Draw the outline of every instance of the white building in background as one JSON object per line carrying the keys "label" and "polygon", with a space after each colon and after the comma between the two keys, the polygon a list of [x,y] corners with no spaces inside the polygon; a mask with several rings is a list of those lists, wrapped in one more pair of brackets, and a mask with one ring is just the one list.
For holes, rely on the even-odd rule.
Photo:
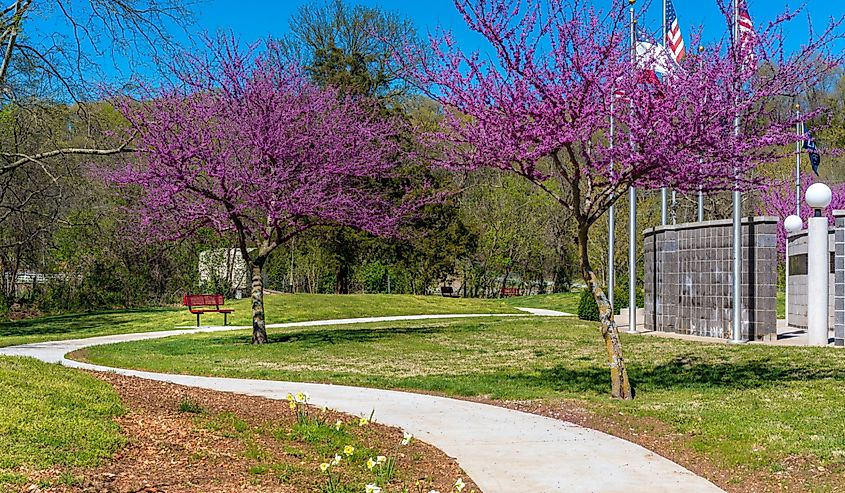
{"label": "white building in background", "polygon": [[244,293],[248,293],[251,285],[251,275],[247,264],[244,260],[240,250],[236,248],[220,248],[201,252],[199,256],[199,280],[202,285],[217,285],[229,286],[235,294],[236,298],[240,298]]}

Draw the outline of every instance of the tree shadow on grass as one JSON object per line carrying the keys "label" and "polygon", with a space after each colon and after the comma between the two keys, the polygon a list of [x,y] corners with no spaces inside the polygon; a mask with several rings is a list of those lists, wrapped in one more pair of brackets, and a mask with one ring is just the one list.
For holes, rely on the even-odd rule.
{"label": "tree shadow on grass", "polygon": [[[845,381],[845,367],[812,367],[812,361],[808,364],[761,361],[729,362],[714,362],[692,359],[686,354],[663,364],[648,366],[638,364],[628,365],[629,377],[635,390],[654,390],[710,388],[749,389],[765,387],[787,382],[827,380],[831,379]],[[574,367],[567,365],[558,365],[552,368],[538,370],[531,374],[520,375],[527,386],[550,388],[556,391],[577,393],[590,392],[606,393],[609,385],[609,372],[607,368],[595,366]]]}
{"label": "tree shadow on grass", "polygon": [[112,327],[120,327],[139,323],[138,318],[131,316],[137,314],[148,314],[153,315],[157,312],[167,312],[172,310],[165,308],[146,308],[144,309],[131,309],[96,312],[85,312],[41,317],[9,322],[0,322],[0,337],[58,334],[81,332],[92,329],[99,329],[105,326]]}

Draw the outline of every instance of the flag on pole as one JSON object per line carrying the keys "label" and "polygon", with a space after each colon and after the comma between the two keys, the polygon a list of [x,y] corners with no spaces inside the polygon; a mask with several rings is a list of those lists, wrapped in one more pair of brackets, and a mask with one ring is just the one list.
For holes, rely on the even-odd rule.
{"label": "flag on pole", "polygon": [[736,21],[738,25],[738,40],[740,52],[743,57],[742,64],[752,70],[756,64],[753,50],[756,39],[753,23],[747,8],[746,0],[735,0],[738,2],[737,11],[738,15]]}
{"label": "flag on pole", "polygon": [[819,176],[818,169],[820,162],[820,154],[815,142],[814,138],[808,130],[804,136],[803,148],[807,150],[812,169],[816,176]]}
{"label": "flag on pole", "polygon": [[676,63],[685,57],[685,47],[674,6],[671,0],[667,0],[666,5],[666,24],[665,43],[673,59]]}
{"label": "flag on pole", "polygon": [[656,74],[666,74],[674,62],[672,57],[664,46],[658,44],[654,38],[642,28],[637,28],[636,53],[636,66],[645,71],[649,79],[657,80]]}

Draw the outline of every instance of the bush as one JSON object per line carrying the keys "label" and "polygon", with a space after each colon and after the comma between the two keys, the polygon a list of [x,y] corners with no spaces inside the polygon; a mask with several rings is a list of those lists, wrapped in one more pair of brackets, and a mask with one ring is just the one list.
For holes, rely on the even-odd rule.
{"label": "bush", "polygon": [[[592,294],[589,290],[585,289],[581,293],[578,308],[578,317],[582,320],[599,321],[599,313],[597,304]],[[628,291],[627,286],[617,286],[614,293],[614,308],[613,313],[618,313],[619,311],[628,307]],[[636,288],[636,303],[638,308],[644,307],[644,294],[642,289]]]}
{"label": "bush", "polygon": [[580,320],[599,321],[599,311],[595,300],[592,293],[587,288],[581,291],[577,313]]}

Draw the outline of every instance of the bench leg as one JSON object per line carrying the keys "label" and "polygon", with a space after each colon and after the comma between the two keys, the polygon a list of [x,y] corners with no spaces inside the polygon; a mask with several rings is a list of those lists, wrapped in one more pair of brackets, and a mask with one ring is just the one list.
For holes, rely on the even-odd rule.
{"label": "bench leg", "polygon": [[227,326],[227,316],[228,314],[224,312],[224,326]]}
{"label": "bench leg", "polygon": [[199,327],[200,325],[200,315],[198,312],[196,315],[197,319],[196,326]]}

